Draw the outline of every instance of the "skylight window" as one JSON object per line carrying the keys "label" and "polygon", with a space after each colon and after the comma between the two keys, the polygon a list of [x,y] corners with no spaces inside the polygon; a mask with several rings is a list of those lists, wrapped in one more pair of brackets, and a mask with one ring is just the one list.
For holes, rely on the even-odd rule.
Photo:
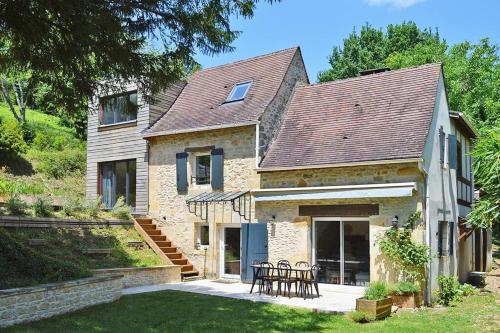
{"label": "skylight window", "polygon": [[245,83],[236,84],[231,91],[226,101],[226,102],[230,102],[239,101],[244,99],[251,85],[251,82],[243,82]]}

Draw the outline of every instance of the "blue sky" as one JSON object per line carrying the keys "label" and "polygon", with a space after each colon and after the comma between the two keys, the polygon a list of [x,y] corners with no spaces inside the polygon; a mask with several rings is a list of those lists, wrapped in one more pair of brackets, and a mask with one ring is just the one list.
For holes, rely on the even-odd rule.
{"label": "blue sky", "polygon": [[367,22],[378,28],[384,27],[388,24],[411,20],[416,22],[421,28],[429,27],[438,28],[442,37],[452,44],[466,40],[475,42],[484,37],[489,37],[492,42],[500,43],[500,0],[298,0],[282,0],[282,2],[271,5],[265,2],[259,3],[252,19],[233,18],[232,28],[243,32],[233,44],[236,48],[234,52],[213,56],[197,55],[196,59],[205,68],[275,51],[293,46],[300,45],[311,82],[315,82],[318,71],[328,68],[327,58],[334,45],[340,45],[343,39],[352,31],[353,27],[359,28]]}

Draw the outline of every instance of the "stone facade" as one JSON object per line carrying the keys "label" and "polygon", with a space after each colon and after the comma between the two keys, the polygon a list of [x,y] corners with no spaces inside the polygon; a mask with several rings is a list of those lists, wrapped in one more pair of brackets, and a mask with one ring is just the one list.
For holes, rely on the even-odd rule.
{"label": "stone facade", "polygon": [[[256,166],[256,154],[255,150],[256,130],[255,125],[194,133],[188,133],[155,138],[150,141],[150,189],[149,198],[150,208],[149,215],[153,217],[159,221],[159,226],[167,236],[189,259],[200,272],[206,271],[209,276],[218,274],[218,247],[212,245],[219,244],[218,232],[220,223],[240,223],[243,219],[237,214],[231,213],[231,207],[219,205],[210,207],[209,215],[210,229],[210,247],[206,252],[202,249],[196,249],[197,233],[197,227],[203,222],[200,218],[189,212],[186,202],[187,199],[199,193],[212,191],[210,185],[194,185],[190,183],[187,193],[178,193],[176,186],[176,153],[182,152],[187,148],[205,147],[211,145],[224,150],[224,191],[237,191],[248,190],[259,186],[258,176],[255,170]],[[188,160],[188,170],[192,169],[193,157],[190,153]],[[205,151],[209,154],[210,150]]]}
{"label": "stone facade", "polygon": [[102,269],[93,270],[95,276],[102,276],[123,275],[123,287],[125,288],[150,285],[159,284],[180,282],[180,267],[175,265],[169,266],[143,267],[122,268]]}
{"label": "stone facade", "polygon": [[262,157],[279,130],[283,115],[293,95],[293,90],[297,84],[305,84],[309,82],[303,60],[300,52],[297,52],[293,58],[285,77],[275,97],[261,117],[259,129],[259,145],[260,149],[259,154]]}
{"label": "stone facade", "polygon": [[69,312],[75,311],[82,308],[104,303],[109,303],[118,300],[122,294],[122,280],[121,276],[113,275],[115,276],[95,277],[59,283],[55,283],[24,288],[9,289],[0,291],[0,327],[5,327],[13,325],[42,319]]}
{"label": "stone facade", "polygon": [[[422,210],[422,178],[416,164],[387,164],[358,167],[351,167],[271,172],[265,172],[261,174],[261,188],[284,188],[349,185],[394,183],[403,182],[416,182],[418,191],[411,197],[396,198],[362,199],[312,200],[290,201],[260,202],[256,203],[256,219],[261,222],[268,222],[268,245],[269,261],[276,262],[281,259],[286,259],[291,262],[304,261],[311,261],[312,255],[312,216],[299,216],[299,205],[338,205],[379,204],[379,215],[369,215],[370,270],[370,280],[393,280],[397,274],[387,264],[376,242],[377,237],[391,226],[392,217],[398,216],[400,222],[405,221],[409,215],[418,210]],[[414,235],[415,239],[424,242],[424,225],[419,225]]]}

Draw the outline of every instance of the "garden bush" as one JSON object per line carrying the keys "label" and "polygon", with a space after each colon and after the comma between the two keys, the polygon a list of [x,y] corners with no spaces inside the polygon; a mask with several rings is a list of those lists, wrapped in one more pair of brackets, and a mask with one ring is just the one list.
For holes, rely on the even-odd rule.
{"label": "garden bush", "polygon": [[53,212],[53,200],[49,197],[38,197],[35,202],[32,206],[34,216],[41,217],[48,217],[52,216]]}
{"label": "garden bush", "polygon": [[439,288],[437,292],[437,300],[438,304],[447,306],[453,302],[461,301],[463,295],[460,284],[455,276],[449,276],[439,275],[438,280]]}
{"label": "garden bush", "polygon": [[418,293],[422,290],[421,289],[417,284],[410,282],[406,281],[402,281],[395,284],[389,287],[389,293],[393,295],[397,295],[414,294]]}
{"label": "garden bush", "polygon": [[384,282],[378,281],[376,282],[370,283],[370,285],[365,289],[364,294],[364,298],[367,300],[381,300],[388,297],[389,294],[387,286]]}
{"label": "garden bush", "polygon": [[64,200],[63,205],[63,213],[68,216],[76,216],[80,213],[84,212],[85,208],[83,202],[80,198],[76,197],[69,197]]}
{"label": "garden bush", "polygon": [[129,220],[131,219],[131,215],[132,211],[131,207],[126,205],[123,197],[119,197],[113,208],[111,212],[112,216],[118,219]]}
{"label": "garden bush", "polygon": [[18,194],[12,194],[9,198],[5,203],[5,207],[8,214],[11,215],[19,216],[26,215],[26,210],[28,209],[28,205],[23,201],[20,198]]}
{"label": "garden bush", "polygon": [[100,195],[93,200],[88,200],[86,203],[85,208],[85,212],[92,218],[98,218],[100,214],[104,207],[103,205],[102,198]]}
{"label": "garden bush", "polygon": [[84,150],[66,148],[61,151],[40,151],[35,153],[34,156],[38,162],[36,167],[37,171],[41,172],[53,178],[60,179],[67,175],[76,173],[81,174],[85,173],[86,163],[86,154]]}
{"label": "garden bush", "polygon": [[22,127],[17,122],[9,120],[7,121],[2,121],[0,118],[0,152],[5,153],[9,153],[20,154],[26,152],[28,147],[23,137]]}
{"label": "garden bush", "polygon": [[374,321],[376,319],[374,315],[372,314],[367,313],[363,311],[358,311],[358,310],[351,312],[350,315],[349,315],[352,321],[359,323],[366,323]]}

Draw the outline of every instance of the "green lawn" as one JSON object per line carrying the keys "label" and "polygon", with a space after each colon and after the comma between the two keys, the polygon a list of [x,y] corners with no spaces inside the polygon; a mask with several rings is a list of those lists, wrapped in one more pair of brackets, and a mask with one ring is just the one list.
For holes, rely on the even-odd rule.
{"label": "green lawn", "polygon": [[316,313],[288,308],[270,304],[173,291],[163,291],[144,294],[125,296],[115,303],[97,306],[74,313],[25,325],[13,327],[0,331],[7,333],[22,332],[26,333],[81,332],[91,333],[96,332],[102,333],[113,332],[146,332],[150,333],[169,332],[342,332],[402,332],[406,333],[417,332],[497,332],[500,327],[500,306],[492,295],[470,297],[458,306],[440,310],[426,310],[394,316],[383,321],[367,324],[355,324],[345,316]]}

